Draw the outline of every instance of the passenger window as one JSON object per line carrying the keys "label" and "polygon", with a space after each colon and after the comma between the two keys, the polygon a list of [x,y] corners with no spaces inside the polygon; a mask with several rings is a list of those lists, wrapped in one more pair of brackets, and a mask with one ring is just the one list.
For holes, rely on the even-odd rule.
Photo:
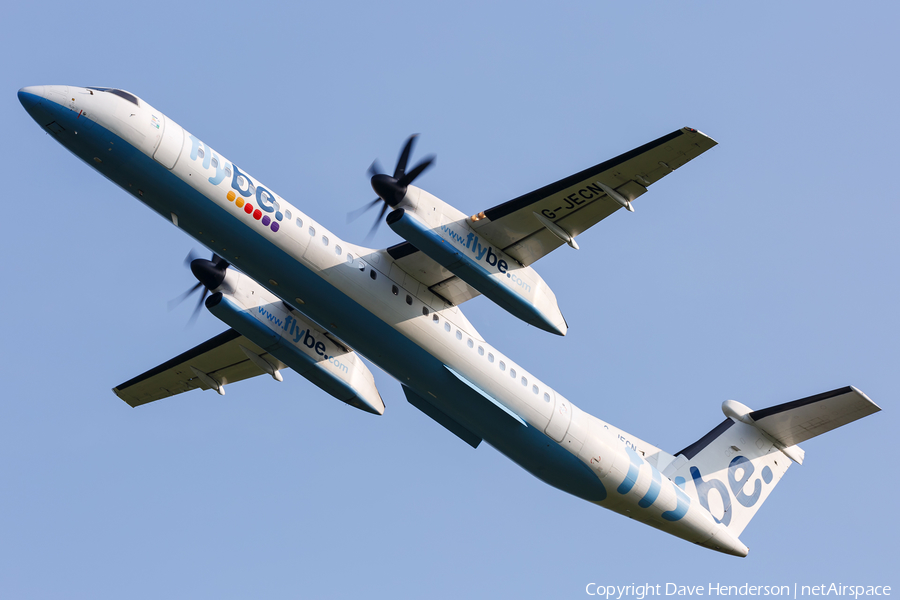
{"label": "passenger window", "polygon": [[297,227],[301,228],[303,227],[303,223],[302,219],[298,217],[295,222],[296,222]]}
{"label": "passenger window", "polygon": [[411,296],[407,294],[406,299],[406,303],[411,306],[413,304],[413,300]]}
{"label": "passenger window", "polygon": [[536,395],[539,393],[539,389],[537,385],[533,385],[532,388],[533,393]]}
{"label": "passenger window", "polygon": [[214,156],[211,160],[211,164],[212,168],[217,169],[218,167],[218,161],[217,157]]}
{"label": "passenger window", "polygon": [[450,323],[445,321],[444,325],[445,331],[449,332],[451,331],[451,327]]}
{"label": "passenger window", "polygon": [[335,254],[339,256],[342,254],[342,249],[340,245],[336,245],[335,248]]}
{"label": "passenger window", "polygon": [[353,255],[352,254],[348,252],[347,257],[347,263],[352,266],[354,259]]}
{"label": "passenger window", "polygon": [[521,383],[522,385],[527,387],[527,378],[523,376],[521,379]]}
{"label": "passenger window", "polygon": [[316,233],[315,227],[311,226],[308,228],[308,232],[310,236],[315,237]]}
{"label": "passenger window", "polygon": [[230,178],[232,175],[232,171],[230,165],[227,165],[226,163],[225,169],[226,175]]}
{"label": "passenger window", "polygon": [[494,355],[491,353],[488,354],[488,359],[489,363],[493,363],[495,359],[494,360]]}
{"label": "passenger window", "polygon": [[203,147],[201,145],[198,149],[197,153],[198,157],[202,159],[203,158],[205,157],[205,152]]}
{"label": "passenger window", "polygon": [[506,367],[505,363],[502,361],[499,362],[499,367],[501,371],[505,371]]}
{"label": "passenger window", "polygon": [[323,244],[323,245],[327,247],[329,245],[329,241],[328,237],[323,235],[321,239]]}
{"label": "passenger window", "polygon": [[469,348],[473,348],[474,346],[474,344],[472,340],[470,339],[467,340],[467,345]]}
{"label": "passenger window", "polygon": [[544,395],[544,401],[548,403],[549,403],[551,399],[549,393],[545,392]]}
{"label": "passenger window", "polygon": [[436,314],[433,314],[433,322],[437,324],[440,320],[438,314],[434,313]]}
{"label": "passenger window", "polygon": [[286,210],[285,213],[285,217],[289,222],[292,218],[292,214],[290,210]]}
{"label": "passenger window", "polygon": [[[359,270],[363,272],[365,271],[365,265],[364,261],[360,260],[359,260],[357,265]],[[373,278],[374,280],[374,275]]]}
{"label": "passenger window", "polygon": [[483,356],[485,352],[483,347],[479,345],[478,350],[478,354],[481,356]]}
{"label": "passenger window", "polygon": [[514,368],[511,368],[510,370],[510,374],[512,378],[515,378],[516,376],[516,372]]}
{"label": "passenger window", "polygon": [[249,191],[251,196],[255,196],[256,192],[256,188],[254,184],[250,183],[249,187]]}
{"label": "passenger window", "polygon": [[396,294],[397,296],[399,291],[397,286],[393,284],[392,289],[392,294],[396,296]]}
{"label": "passenger window", "polygon": [[237,179],[239,187],[243,188],[246,184],[246,180],[241,174]]}
{"label": "passenger window", "polygon": [[460,331],[458,330],[457,330],[455,335],[457,340],[462,340],[462,335]]}
{"label": "passenger window", "polygon": [[376,280],[377,274],[376,276],[376,272],[373,268],[371,271],[370,269],[370,277],[372,280]]}
{"label": "passenger window", "polygon": [[[428,308],[425,306],[423,306],[422,309],[422,313],[424,316],[428,316],[429,312]],[[438,315],[435,315],[435,319],[437,316]]]}

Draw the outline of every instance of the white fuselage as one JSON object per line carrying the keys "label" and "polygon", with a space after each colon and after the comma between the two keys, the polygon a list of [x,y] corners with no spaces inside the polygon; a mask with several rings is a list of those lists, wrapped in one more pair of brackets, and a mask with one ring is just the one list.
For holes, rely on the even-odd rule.
{"label": "white fuselage", "polygon": [[[747,548],[661,472],[674,457],[578,409],[541,380],[484,340],[456,306],[450,306],[397,266],[387,252],[353,245],[338,237],[146,103],[111,91],[63,86],[40,86],[20,90],[20,99],[35,120],[75,154],[270,291],[382,368],[415,394],[423,398],[543,480],[566,491],[690,541],[731,554],[746,555]],[[411,186],[409,194],[428,194]]]}

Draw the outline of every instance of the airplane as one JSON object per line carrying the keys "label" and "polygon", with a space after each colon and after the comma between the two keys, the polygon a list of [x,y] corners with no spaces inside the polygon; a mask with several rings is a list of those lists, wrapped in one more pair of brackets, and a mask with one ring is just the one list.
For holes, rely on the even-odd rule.
{"label": "airplane", "polygon": [[749,550],[739,537],[791,464],[804,462],[802,442],[881,409],[852,385],[755,411],[732,399],[721,404],[725,419],[683,450],[669,453],[584,411],[482,337],[459,308],[464,302],[481,294],[518,319],[554,335],[565,335],[568,327],[552,290],[531,265],[563,244],[578,249],[575,237],[621,209],[634,213],[633,203],[653,184],[717,144],[695,128],[681,128],[616,157],[511,200],[469,216],[412,183],[434,160],[429,157],[408,169],[415,136],[406,141],[392,174],[369,168],[380,216],[404,241],[385,249],[370,249],[343,240],[136,95],[117,88],[47,85],[21,88],[17,96],[28,114],[60,144],[208,249],[212,258],[188,257],[202,306],[230,327],[225,332],[113,388],[114,393],[133,408],[197,388],[224,394],[226,385],[263,374],[282,382],[281,370],[292,369],[343,403],[380,416],[386,408],[363,356],[398,381],[409,403],[475,449],[483,440],[542,481],[568,493],[705,548],[744,558]]}

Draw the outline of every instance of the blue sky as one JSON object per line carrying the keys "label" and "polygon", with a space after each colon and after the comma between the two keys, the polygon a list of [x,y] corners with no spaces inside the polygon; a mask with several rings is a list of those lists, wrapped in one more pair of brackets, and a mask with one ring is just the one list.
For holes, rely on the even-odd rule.
{"label": "blue sky", "polygon": [[[900,283],[898,279],[896,65],[898,8],[892,3],[639,4],[577,3],[554,7],[517,3],[322,3],[296,7],[228,1],[216,4],[15,3],[5,9],[0,101],[7,116],[2,155],[6,213],[0,224],[0,277],[6,282],[0,351],[0,595],[12,598],[584,597],[585,584],[896,584],[895,448]],[[699,128],[720,145],[662,181],[636,203],[636,214],[618,213],[579,238],[580,252],[564,247],[535,265],[557,295],[571,330],[563,339],[527,326],[481,298],[464,305],[466,314],[485,337],[583,409],[671,452],[680,449],[722,421],[721,401],[731,399],[759,408],[855,384],[883,408],[883,412],[805,443],[806,463],[792,468],[743,535],[750,557],[740,560],[696,547],[549,488],[486,445],[474,451],[405,402],[398,384],[375,369],[387,410],[381,418],[350,409],[293,374],[280,385],[265,377],[229,387],[226,397],[196,392],[132,410],[109,389],[225,329],[207,312],[188,329],[189,305],[168,313],[166,302],[195,283],[181,261],[197,244],[81,163],[39,129],[17,103],[16,89],[35,84],[108,85],[133,91],[347,240],[362,241],[372,221],[345,223],[346,214],[374,198],[365,171],[374,158],[392,166],[405,136],[421,132],[416,158],[435,152],[438,163],[416,183],[469,214],[488,208],[685,126]],[[399,239],[383,226],[373,244],[388,246]]]}

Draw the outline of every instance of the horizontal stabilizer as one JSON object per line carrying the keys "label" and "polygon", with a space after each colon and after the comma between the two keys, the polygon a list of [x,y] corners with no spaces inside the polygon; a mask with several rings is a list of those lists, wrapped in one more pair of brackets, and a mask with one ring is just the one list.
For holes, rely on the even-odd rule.
{"label": "horizontal stabilizer", "polygon": [[864,394],[851,385],[843,388],[749,413],[749,416],[755,424],[784,446],[792,446],[879,411],[882,410]]}

